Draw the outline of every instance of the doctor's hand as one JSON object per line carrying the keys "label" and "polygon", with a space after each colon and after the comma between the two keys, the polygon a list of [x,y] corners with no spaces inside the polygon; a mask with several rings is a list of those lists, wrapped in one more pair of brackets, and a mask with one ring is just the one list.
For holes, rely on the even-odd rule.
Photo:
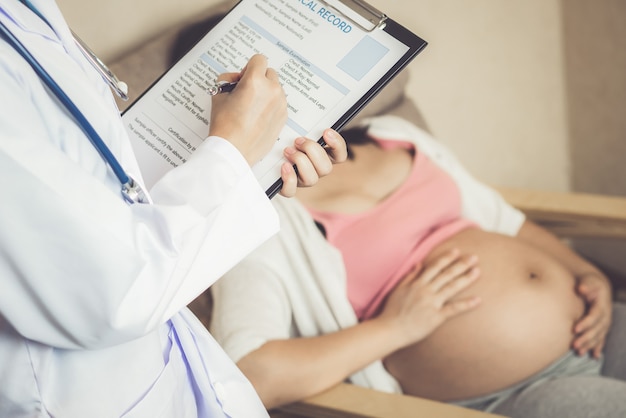
{"label": "doctor's hand", "polygon": [[301,137],[296,139],[293,145],[284,149],[283,155],[288,162],[283,163],[281,170],[281,178],[284,183],[279,193],[286,197],[292,197],[296,194],[297,187],[306,187],[313,186],[320,178],[329,174],[332,170],[332,165],[336,163],[343,163],[347,158],[347,149],[346,142],[340,134],[331,129],[326,129],[323,134],[323,138],[325,142],[325,146],[321,145],[316,141]]}
{"label": "doctor's hand", "polygon": [[277,140],[280,131],[287,121],[287,104],[285,95],[275,70],[268,67],[267,58],[262,55],[254,55],[243,70],[239,73],[226,73],[219,76],[218,81],[239,82],[231,93],[218,94],[212,97],[211,121],[208,135],[215,135],[230,141],[242,154],[250,165],[254,164],[269,152]]}

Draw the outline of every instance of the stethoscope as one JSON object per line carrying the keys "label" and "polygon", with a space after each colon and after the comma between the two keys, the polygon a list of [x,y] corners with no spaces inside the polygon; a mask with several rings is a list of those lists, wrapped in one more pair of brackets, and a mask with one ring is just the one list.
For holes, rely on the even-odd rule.
{"label": "stethoscope", "polygon": [[[0,35],[25,59],[46,85],[69,111],[83,131],[103,158],[111,168],[121,184],[121,191],[124,198],[129,204],[138,203],[150,203],[146,194],[140,185],[128,174],[124,170],[111,151],[84,115],[56,82],[12,32],[0,21]],[[124,100],[128,100],[126,84],[118,80],[102,61],[73,33],[76,44],[88,60],[98,71],[117,94]],[[32,4],[29,0],[19,0],[36,14],[47,24],[52,28],[49,22]]]}

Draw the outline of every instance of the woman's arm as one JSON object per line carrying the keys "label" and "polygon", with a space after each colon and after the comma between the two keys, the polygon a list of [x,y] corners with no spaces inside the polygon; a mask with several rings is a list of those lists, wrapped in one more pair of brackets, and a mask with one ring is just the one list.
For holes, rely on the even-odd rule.
{"label": "woman's arm", "polygon": [[305,398],[325,390],[346,379],[353,373],[397,349],[392,341],[393,331],[374,319],[334,333],[317,337],[288,339],[270,341],[241,359],[237,365],[252,383],[264,404],[269,409]]}
{"label": "woman's arm", "polygon": [[266,407],[271,408],[307,397],[320,392],[344,380],[357,371],[399,349],[423,339],[448,319],[477,306],[478,298],[464,298],[453,302],[449,300],[469,286],[479,277],[475,257],[460,257],[457,250],[443,255],[424,268],[417,267],[408,274],[389,296],[380,315],[349,328],[333,333],[317,337],[269,341],[256,350],[243,357],[237,364],[255,387]]}
{"label": "woman's arm", "polygon": [[563,264],[576,277],[577,283],[576,289],[587,305],[587,312],[575,326],[574,330],[577,335],[573,343],[573,348],[581,355],[591,351],[595,357],[600,357],[611,321],[612,307],[612,294],[610,281],[599,269],[579,255],[550,232],[527,219],[518,233],[518,238],[527,242],[553,256]]}

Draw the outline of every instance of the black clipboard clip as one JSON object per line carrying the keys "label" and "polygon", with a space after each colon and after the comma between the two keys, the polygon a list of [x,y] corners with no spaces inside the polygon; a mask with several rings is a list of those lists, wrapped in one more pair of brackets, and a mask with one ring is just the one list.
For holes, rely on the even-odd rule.
{"label": "black clipboard clip", "polygon": [[322,3],[334,9],[339,12],[353,23],[368,32],[384,28],[387,16],[369,4],[362,0],[318,0]]}

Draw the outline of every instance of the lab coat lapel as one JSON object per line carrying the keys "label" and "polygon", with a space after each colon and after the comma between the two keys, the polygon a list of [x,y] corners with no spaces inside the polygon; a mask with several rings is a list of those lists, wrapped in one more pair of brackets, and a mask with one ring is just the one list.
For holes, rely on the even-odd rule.
{"label": "lab coat lapel", "polygon": [[[11,9],[5,9],[6,16],[9,20],[8,27],[48,73],[75,105],[84,112],[89,111],[83,114],[106,142],[107,126],[103,123],[111,119],[102,116],[113,111],[116,117],[118,113],[112,96],[107,84],[98,72],[85,58],[74,42],[71,32],[64,22],[63,18],[51,2],[33,0],[33,4],[46,20],[45,22],[24,5],[16,1]],[[86,77],[77,77],[81,72]],[[105,96],[109,100],[102,100]]]}

